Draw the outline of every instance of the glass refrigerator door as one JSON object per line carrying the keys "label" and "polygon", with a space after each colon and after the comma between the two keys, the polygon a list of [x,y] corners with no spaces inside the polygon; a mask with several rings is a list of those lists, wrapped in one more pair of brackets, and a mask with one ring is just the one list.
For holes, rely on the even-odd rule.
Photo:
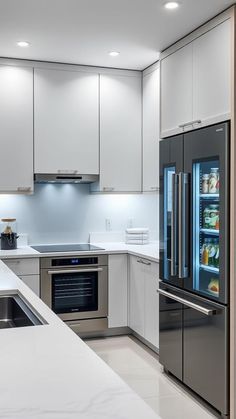
{"label": "glass refrigerator door", "polygon": [[171,232],[172,228],[173,216],[172,212],[173,208],[173,175],[175,175],[175,167],[173,166],[164,168],[164,226],[164,279],[168,281],[173,273],[171,273],[172,243],[172,234]]}
{"label": "glass refrigerator door", "polygon": [[193,286],[194,290],[203,296],[218,300],[220,296],[221,284],[221,278],[220,274],[221,270],[220,239],[220,200],[221,196],[220,189],[220,178],[219,180],[220,165],[219,160],[213,160],[195,162],[193,165]]}

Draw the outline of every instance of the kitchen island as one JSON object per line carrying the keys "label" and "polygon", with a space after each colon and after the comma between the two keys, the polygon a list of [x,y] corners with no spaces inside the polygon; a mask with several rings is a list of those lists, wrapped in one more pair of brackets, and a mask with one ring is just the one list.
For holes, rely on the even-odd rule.
{"label": "kitchen island", "polygon": [[42,419],[104,419],[108,418],[121,419],[157,419],[158,417],[118,376],[68,327],[1,261],[0,262],[0,294],[18,291],[48,324],[37,326],[0,330],[1,341],[0,350],[0,369],[2,378],[0,384],[0,418]]}

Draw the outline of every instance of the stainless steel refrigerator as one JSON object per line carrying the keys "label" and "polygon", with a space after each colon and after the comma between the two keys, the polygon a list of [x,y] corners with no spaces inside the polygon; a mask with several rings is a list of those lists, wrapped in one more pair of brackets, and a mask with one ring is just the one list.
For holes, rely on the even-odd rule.
{"label": "stainless steel refrigerator", "polygon": [[230,126],[227,122],[165,139],[160,142],[160,285],[160,362],[168,373],[172,374],[217,410],[224,416],[229,415],[229,272],[229,134]]}

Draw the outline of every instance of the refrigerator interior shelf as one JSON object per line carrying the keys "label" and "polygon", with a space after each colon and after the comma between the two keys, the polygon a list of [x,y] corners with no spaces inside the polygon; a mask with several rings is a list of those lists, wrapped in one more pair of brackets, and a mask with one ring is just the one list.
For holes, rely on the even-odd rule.
{"label": "refrigerator interior shelf", "polygon": [[201,199],[202,198],[209,199],[219,199],[219,194],[200,194]]}
{"label": "refrigerator interior shelf", "polygon": [[214,267],[201,264],[200,267],[201,269],[214,273],[219,273],[219,268]]}
{"label": "refrigerator interior shelf", "polygon": [[201,231],[202,233],[209,234],[219,235],[219,230],[212,229],[208,229],[202,228]]}

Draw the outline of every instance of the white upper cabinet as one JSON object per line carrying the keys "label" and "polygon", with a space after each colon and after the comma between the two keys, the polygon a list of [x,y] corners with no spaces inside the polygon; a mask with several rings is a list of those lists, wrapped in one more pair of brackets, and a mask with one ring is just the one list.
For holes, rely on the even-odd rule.
{"label": "white upper cabinet", "polygon": [[35,173],[66,173],[95,174],[99,174],[99,76],[95,73],[91,73],[57,69],[41,69],[35,68],[35,81],[34,85],[35,93],[34,111],[35,119]]}
{"label": "white upper cabinet", "polygon": [[231,52],[230,33],[230,29],[231,23],[229,19],[195,40],[193,44],[193,64],[194,84],[193,119],[199,119],[204,126],[207,123],[211,124],[220,121],[218,119],[225,120],[230,118],[230,56]]}
{"label": "white upper cabinet", "polygon": [[189,44],[168,56],[161,61],[161,131],[162,137],[164,137],[172,135],[182,131],[181,125],[193,120],[193,104],[192,100],[193,78],[193,48],[192,44]]}
{"label": "white upper cabinet", "polygon": [[199,35],[190,43],[162,59],[161,64],[161,137],[165,137],[227,120],[231,117],[230,94],[231,90],[230,86],[231,80],[231,21],[228,19],[220,23],[203,34]]}
{"label": "white upper cabinet", "polygon": [[33,191],[33,72],[32,68],[28,68],[4,65],[0,65],[0,125],[1,129],[0,142],[1,146],[0,161],[0,192],[8,193],[29,193]]}
{"label": "white upper cabinet", "polygon": [[155,191],[159,189],[159,99],[160,86],[159,79],[159,68],[156,68],[143,76],[143,191],[146,192]]}
{"label": "white upper cabinet", "polygon": [[141,137],[141,74],[124,75],[108,74],[100,74],[100,181],[97,189],[104,192],[141,192],[141,150],[142,146]]}

